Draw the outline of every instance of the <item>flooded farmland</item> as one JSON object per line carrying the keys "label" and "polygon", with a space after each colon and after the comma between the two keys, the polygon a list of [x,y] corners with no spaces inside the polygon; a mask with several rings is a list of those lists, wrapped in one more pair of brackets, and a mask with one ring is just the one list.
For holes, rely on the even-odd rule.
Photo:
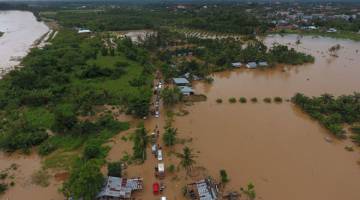
{"label": "flooded farmland", "polygon": [[[327,200],[348,199],[355,200],[360,199],[360,192],[358,188],[360,181],[360,165],[356,162],[360,160],[359,148],[350,153],[343,148],[352,143],[348,141],[339,141],[333,138],[331,144],[324,138],[331,137],[330,133],[289,102],[278,104],[273,103],[269,104],[263,102],[262,98],[279,96],[286,99],[290,98],[297,92],[301,92],[307,95],[320,95],[326,92],[336,95],[349,94],[360,90],[360,57],[358,51],[360,43],[353,41],[306,37],[302,38],[300,45],[296,45],[297,36],[290,35],[285,37],[273,36],[266,38],[265,42],[270,45],[274,42],[290,45],[300,51],[309,53],[316,57],[315,63],[303,66],[281,66],[274,69],[260,70],[239,69],[229,72],[214,73],[214,84],[195,83],[195,92],[207,94],[208,100],[197,104],[184,108],[191,112],[186,116],[176,118],[175,124],[182,136],[193,137],[193,142],[189,145],[199,152],[198,165],[205,166],[213,176],[218,177],[219,169],[225,169],[228,173],[231,180],[226,188],[238,190],[250,182],[254,183],[259,199],[272,200],[297,200],[310,199]],[[249,98],[258,97],[259,103],[231,104],[226,101],[231,97],[239,98],[243,96]],[[338,57],[330,56],[328,50],[332,45],[340,44],[342,48],[338,51]],[[222,98],[225,102],[219,105],[214,101],[218,98]]]}

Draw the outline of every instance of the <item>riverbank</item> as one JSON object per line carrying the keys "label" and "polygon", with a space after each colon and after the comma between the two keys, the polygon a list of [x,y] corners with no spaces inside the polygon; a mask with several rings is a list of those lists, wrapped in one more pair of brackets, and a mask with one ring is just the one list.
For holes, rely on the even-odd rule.
{"label": "riverbank", "polygon": [[27,55],[31,48],[33,48],[37,41],[49,31],[49,28],[42,22],[38,22],[32,12],[24,11],[0,11],[0,30],[4,31],[5,34],[0,38],[1,45],[0,46],[0,78],[5,74],[9,72],[19,65],[23,57]]}

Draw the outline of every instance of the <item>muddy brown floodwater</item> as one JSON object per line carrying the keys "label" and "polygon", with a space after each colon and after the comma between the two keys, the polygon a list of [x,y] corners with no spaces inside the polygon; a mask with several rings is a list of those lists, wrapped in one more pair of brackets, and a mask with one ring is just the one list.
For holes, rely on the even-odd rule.
{"label": "muddy brown floodwater", "polygon": [[[360,160],[359,148],[352,152],[344,150],[345,146],[352,143],[348,141],[339,141],[334,138],[332,143],[327,142],[324,137],[332,137],[329,132],[289,102],[278,104],[273,103],[269,104],[262,102],[262,98],[279,96],[285,98],[289,98],[297,92],[301,92],[307,95],[319,95],[327,92],[336,95],[349,94],[360,90],[360,54],[356,52],[360,47],[360,43],[346,40],[305,37],[301,39],[301,45],[295,45],[298,36],[290,35],[284,37],[276,36],[267,37],[265,41],[269,45],[275,42],[289,45],[300,51],[309,53],[316,57],[315,63],[301,66],[282,66],[274,69],[260,70],[239,69],[232,71],[213,74],[214,84],[194,83],[196,92],[206,94],[209,100],[185,108],[191,113],[186,116],[176,118],[175,125],[181,134],[194,139],[190,146],[200,152],[197,163],[207,168],[213,176],[218,177],[220,169],[225,169],[231,180],[226,189],[233,189],[238,190],[250,182],[254,183],[258,199],[273,200],[336,200],[340,199],[355,200],[360,199],[360,165],[356,162]],[[227,102],[228,98],[242,96],[249,98],[255,97],[259,98],[259,103],[231,104]],[[335,44],[339,44],[343,47],[338,51],[338,57],[329,56],[328,49]],[[223,98],[224,103],[218,104],[214,101],[218,98]]]}

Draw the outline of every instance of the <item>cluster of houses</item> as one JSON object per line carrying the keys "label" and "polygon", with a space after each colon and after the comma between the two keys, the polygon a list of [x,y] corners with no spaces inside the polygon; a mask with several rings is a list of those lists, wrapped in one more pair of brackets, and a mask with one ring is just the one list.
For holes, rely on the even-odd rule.
{"label": "cluster of houses", "polygon": [[[275,12],[268,12],[267,19],[272,19],[271,23],[275,25],[276,29],[293,29],[312,30],[316,30],[320,28],[313,25],[315,21],[339,20],[350,21],[355,20],[360,17],[360,12],[356,9],[348,10],[349,14],[341,14],[342,11],[338,11],[333,9],[333,7],[320,5],[321,6],[311,8],[305,7],[304,8],[293,6],[295,7],[289,7],[282,10],[278,10]],[[338,31],[334,28],[331,28],[325,31],[332,34]]]}
{"label": "cluster of houses", "polygon": [[107,177],[106,181],[103,187],[96,197],[97,200],[118,200],[131,199],[131,196],[134,191],[138,191],[143,189],[143,179],[141,178],[135,178],[131,179],[116,177],[108,176],[110,177]]}
{"label": "cluster of houses", "polygon": [[237,62],[231,63],[231,66],[235,68],[239,68],[243,66],[244,66],[249,69],[253,69],[259,67],[267,67],[270,65],[265,61],[262,61],[258,62],[249,62],[246,64],[240,63],[242,62]]}
{"label": "cluster of houses", "polygon": [[190,83],[187,78],[181,77],[177,78],[173,78],[172,80],[174,85],[179,88],[180,91],[183,95],[188,96],[193,95],[194,93],[194,91],[190,85]]}

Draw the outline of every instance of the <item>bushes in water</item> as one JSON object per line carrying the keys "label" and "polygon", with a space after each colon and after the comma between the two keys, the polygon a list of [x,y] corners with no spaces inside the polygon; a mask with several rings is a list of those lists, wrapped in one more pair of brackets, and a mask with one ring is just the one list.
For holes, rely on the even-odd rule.
{"label": "bushes in water", "polygon": [[282,103],[283,99],[280,97],[274,97],[274,102],[278,103]]}
{"label": "bushes in water", "polygon": [[223,102],[224,101],[220,98],[218,98],[217,100],[216,98],[216,103],[220,103],[219,104]]}
{"label": "bushes in water", "polygon": [[271,98],[268,97],[264,98],[263,102],[264,101],[266,103],[271,103]]}
{"label": "bushes in water", "polygon": [[221,183],[225,184],[225,183],[229,182],[229,178],[226,171],[223,169],[221,170],[220,171],[220,175]]}
{"label": "bushes in water", "polygon": [[256,103],[258,102],[258,99],[256,97],[252,97],[254,98],[251,98],[251,102]]}
{"label": "bushes in water", "polygon": [[4,183],[0,183],[0,195],[4,193],[6,193],[4,192],[8,189],[8,185]]}
{"label": "bushes in water", "polygon": [[239,102],[242,103],[246,103],[247,101],[248,100],[244,97],[240,97]]}
{"label": "bushes in water", "polygon": [[229,101],[231,103],[236,103],[236,98],[233,97],[229,98],[228,102]]}

